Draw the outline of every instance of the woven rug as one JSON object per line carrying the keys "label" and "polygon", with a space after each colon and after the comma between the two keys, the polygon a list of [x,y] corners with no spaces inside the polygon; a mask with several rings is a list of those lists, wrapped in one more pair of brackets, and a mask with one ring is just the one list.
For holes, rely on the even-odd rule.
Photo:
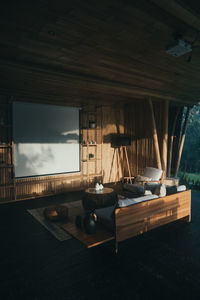
{"label": "woven rug", "polygon": [[[54,221],[53,222],[46,219],[43,213],[46,207],[42,207],[40,208],[27,210],[32,216],[50,232],[54,237],[60,241],[63,241],[68,240],[72,238],[73,237],[60,227],[68,221]],[[64,204],[67,208],[68,206],[69,214],[69,218],[71,219],[76,215],[82,210],[82,202],[79,200],[80,201],[76,201],[67,203],[62,203],[63,206]]]}

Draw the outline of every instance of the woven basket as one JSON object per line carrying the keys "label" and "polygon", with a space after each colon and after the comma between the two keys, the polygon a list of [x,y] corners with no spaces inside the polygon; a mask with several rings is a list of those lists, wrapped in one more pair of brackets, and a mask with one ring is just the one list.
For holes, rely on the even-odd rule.
{"label": "woven basket", "polygon": [[60,205],[56,205],[54,206],[50,206],[45,208],[44,211],[44,215],[48,220],[53,221],[58,221],[66,219],[68,216],[68,208],[66,206]]}

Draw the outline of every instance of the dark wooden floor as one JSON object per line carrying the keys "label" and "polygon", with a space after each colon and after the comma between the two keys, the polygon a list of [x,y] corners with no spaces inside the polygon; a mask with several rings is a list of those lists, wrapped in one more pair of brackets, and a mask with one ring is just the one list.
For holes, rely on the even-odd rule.
{"label": "dark wooden floor", "polygon": [[5,300],[25,299],[29,300],[95,299],[134,299],[138,300],[145,299],[200,299],[200,194],[192,193],[192,222],[188,224],[180,222],[173,223],[147,233],[143,235],[121,243],[118,256],[113,253],[113,244],[111,243],[88,250],[75,239],[59,242],[27,212],[28,208],[42,207],[51,203],[60,203],[64,201],[79,200],[82,195],[81,191],[59,196],[57,198],[51,197],[24,201],[20,203],[0,205],[0,237],[1,241],[0,248],[0,299]]}

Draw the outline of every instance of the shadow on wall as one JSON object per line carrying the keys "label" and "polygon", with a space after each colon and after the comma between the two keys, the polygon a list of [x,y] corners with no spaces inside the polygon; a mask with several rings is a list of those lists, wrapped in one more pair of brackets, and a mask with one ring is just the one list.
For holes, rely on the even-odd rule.
{"label": "shadow on wall", "polygon": [[15,143],[47,143],[79,143],[79,109],[70,107],[61,107],[53,105],[38,104],[21,102],[14,102],[13,107],[13,134]]}
{"label": "shadow on wall", "polygon": [[54,156],[50,148],[46,149],[42,148],[42,153],[40,154],[35,154],[35,153],[31,155],[30,156],[20,152],[19,150],[19,146],[17,143],[16,148],[16,154],[15,152],[16,160],[16,177],[23,177],[30,176],[30,174],[36,174],[38,171],[38,169],[42,169],[45,165],[45,163],[50,161],[54,161]]}
{"label": "shadow on wall", "polygon": [[23,143],[30,143],[35,144],[33,143],[43,144],[41,143],[48,144],[57,144],[61,143],[66,144],[78,144],[79,142],[79,135],[76,133],[59,132],[59,131],[52,133],[52,132],[48,135],[44,133],[41,129],[40,133],[40,137],[38,134],[30,136],[22,137],[16,139],[15,142],[16,144]]}

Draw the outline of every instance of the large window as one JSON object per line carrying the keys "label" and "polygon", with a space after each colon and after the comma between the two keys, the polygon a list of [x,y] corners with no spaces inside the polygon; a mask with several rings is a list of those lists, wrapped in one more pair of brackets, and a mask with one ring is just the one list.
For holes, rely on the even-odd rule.
{"label": "large window", "polygon": [[16,177],[21,177],[47,175],[54,174],[80,171],[80,163],[79,130],[79,108],[38,104],[19,102],[14,102],[13,107],[13,131],[14,145],[15,173]]}

